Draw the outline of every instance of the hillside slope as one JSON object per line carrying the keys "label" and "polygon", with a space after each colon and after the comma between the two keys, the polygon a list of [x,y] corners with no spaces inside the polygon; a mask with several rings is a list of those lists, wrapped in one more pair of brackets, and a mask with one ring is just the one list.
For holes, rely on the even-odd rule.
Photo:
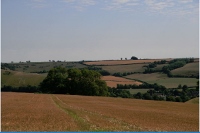
{"label": "hillside slope", "polygon": [[2,109],[1,126],[2,131],[199,131],[199,108],[198,104],[190,104],[170,102],[144,100],[128,99],[104,97],[98,97],[70,95],[60,95],[40,94],[20,93],[16,93],[2,92]]}

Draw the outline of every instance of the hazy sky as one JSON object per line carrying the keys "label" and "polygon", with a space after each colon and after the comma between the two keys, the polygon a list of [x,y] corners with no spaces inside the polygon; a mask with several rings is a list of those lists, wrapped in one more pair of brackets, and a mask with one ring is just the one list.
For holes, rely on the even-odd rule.
{"label": "hazy sky", "polygon": [[199,57],[199,0],[1,0],[1,61],[6,62],[15,61],[13,62],[26,61],[28,60],[33,61],[64,60],[69,61],[92,60],[116,59],[125,58],[131,58],[131,56],[136,56],[139,58],[168,58],[191,57]]}

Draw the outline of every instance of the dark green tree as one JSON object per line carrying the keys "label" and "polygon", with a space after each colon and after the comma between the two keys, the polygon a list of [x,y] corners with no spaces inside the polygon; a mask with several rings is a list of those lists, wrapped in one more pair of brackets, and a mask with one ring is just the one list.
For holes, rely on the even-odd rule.
{"label": "dark green tree", "polygon": [[60,93],[64,94],[66,93],[80,95],[89,95],[94,96],[92,95],[101,96],[107,96],[108,94],[108,89],[106,83],[106,82],[101,80],[101,74],[96,71],[85,69],[78,69],[76,68],[68,69],[60,67],[58,67],[50,70],[47,76],[40,85],[40,88],[42,92],[49,93]]}

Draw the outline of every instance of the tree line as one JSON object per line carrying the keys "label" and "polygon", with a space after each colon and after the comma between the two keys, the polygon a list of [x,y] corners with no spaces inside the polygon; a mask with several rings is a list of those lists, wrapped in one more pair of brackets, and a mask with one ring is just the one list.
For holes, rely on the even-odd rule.
{"label": "tree line", "polygon": [[[157,100],[168,101],[181,102],[185,102],[193,98],[198,97],[199,97],[199,82],[198,80],[196,88],[191,88],[191,89],[186,85],[180,85],[176,88],[166,88],[165,86],[159,85],[156,83],[152,84],[144,83],[140,85],[122,85],[118,84],[116,88],[110,88],[109,90],[111,94],[111,96],[116,97],[132,98],[150,100]],[[135,94],[130,94],[130,92],[125,89],[148,89],[148,91],[147,92],[142,94],[143,93],[139,92]]]}
{"label": "tree line", "polygon": [[[159,64],[164,64],[168,61],[164,60],[162,60],[159,62],[160,61],[151,63],[148,65],[143,67],[147,67],[143,73],[145,74],[149,73],[162,72],[168,75],[168,77],[173,77],[172,73],[171,75],[171,70],[172,70],[182,67],[188,63],[190,63],[194,62],[194,58],[183,58],[179,59],[174,59],[170,61],[169,60],[169,64],[165,66],[163,66],[161,70],[158,70],[154,68]],[[180,75],[179,76],[180,78]]]}

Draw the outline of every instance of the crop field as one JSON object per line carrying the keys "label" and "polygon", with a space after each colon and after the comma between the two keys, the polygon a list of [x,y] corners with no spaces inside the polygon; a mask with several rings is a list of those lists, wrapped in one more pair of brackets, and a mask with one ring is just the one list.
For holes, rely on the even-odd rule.
{"label": "crop field", "polygon": [[178,75],[189,76],[194,75],[195,76],[199,75],[199,62],[194,62],[196,63],[191,63],[187,64],[184,66],[180,68],[172,70],[171,73],[174,75]]}
{"label": "crop field", "polygon": [[194,78],[169,78],[165,79],[161,79],[156,81],[149,81],[147,82],[154,84],[152,83],[156,83],[164,86],[168,88],[174,88],[178,87],[179,84],[183,85],[187,85],[188,87],[195,86],[196,86],[198,79]]}
{"label": "crop field", "polygon": [[143,59],[139,60],[111,60],[99,61],[85,62],[84,63],[84,64],[89,65],[114,65],[129,64],[145,64],[150,63],[155,61],[159,61],[164,60],[169,61],[172,59]]}
{"label": "crop field", "polygon": [[26,93],[22,93],[2,92],[1,123],[1,130],[4,131],[199,131],[199,108],[198,104],[188,103],[181,103],[157,101],[142,100],[117,98],[103,97],[68,95],[37,94]]}
{"label": "crop field", "polygon": [[168,78],[166,74],[158,73],[154,73],[150,74],[132,74],[124,77],[132,79],[136,79],[147,82],[152,81],[156,81],[162,79],[164,79]]}
{"label": "crop field", "polygon": [[103,75],[102,80],[106,81],[107,85],[107,86],[112,87],[117,87],[117,84],[123,84],[121,85],[128,84],[126,85],[131,84],[131,85],[134,84],[139,85],[143,83],[133,80],[131,80],[119,77],[111,76],[104,76]]}
{"label": "crop field", "polygon": [[126,76],[126,78],[135,79],[137,79],[151,84],[156,83],[164,86],[168,88],[174,88],[178,87],[179,84],[183,85],[187,85],[188,87],[191,86],[196,86],[196,84],[198,80],[199,79],[193,78],[171,78],[167,77],[167,75],[166,74],[158,73],[153,73],[151,74],[134,74]]}
{"label": "crop field", "polygon": [[128,72],[144,72],[145,68],[146,67],[142,67],[146,64],[131,64],[127,65],[120,65],[106,66],[98,66],[96,67],[101,67],[102,69],[107,71],[111,73],[111,74],[119,72],[121,73]]}
{"label": "crop field", "polygon": [[35,86],[39,85],[39,84],[46,76],[46,74],[42,74],[28,73],[21,72],[15,71],[1,70],[1,86],[5,85],[9,85],[14,87],[25,86],[30,85]]}

